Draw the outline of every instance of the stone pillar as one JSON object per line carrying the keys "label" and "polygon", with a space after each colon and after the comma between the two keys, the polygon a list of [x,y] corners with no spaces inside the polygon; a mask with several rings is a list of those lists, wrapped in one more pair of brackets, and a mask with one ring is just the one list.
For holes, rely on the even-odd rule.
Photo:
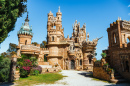
{"label": "stone pillar", "polygon": [[12,56],[11,65],[10,76],[10,80],[11,82],[15,80],[19,80],[19,76],[20,78],[19,73],[17,75],[16,73],[16,68],[17,60],[17,56],[15,54]]}

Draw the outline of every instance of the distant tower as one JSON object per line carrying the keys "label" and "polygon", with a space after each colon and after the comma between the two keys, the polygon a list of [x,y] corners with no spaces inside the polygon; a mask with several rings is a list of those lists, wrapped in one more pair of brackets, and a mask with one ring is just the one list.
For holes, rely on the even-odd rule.
{"label": "distant tower", "polygon": [[54,17],[52,12],[50,10],[50,13],[48,13],[48,17],[47,28],[47,33],[48,31],[47,36],[47,42],[49,43],[54,42],[52,43],[57,42],[58,42],[62,39],[64,38],[64,33],[62,27],[62,19],[61,21],[62,17],[62,13],[60,11],[60,6],[57,13],[56,12],[56,17]]}
{"label": "distant tower", "polygon": [[82,44],[82,41],[86,40],[86,24],[83,24],[82,28],[80,28],[80,23],[77,23],[77,20],[76,20],[73,26],[73,32],[72,36],[75,40],[75,43],[79,43]]}
{"label": "distant tower", "polygon": [[[29,23],[28,14],[27,12],[27,17],[26,17],[24,25],[22,24],[21,28],[20,29],[17,34],[18,35],[18,39],[19,43],[18,46],[18,50],[20,50],[22,45],[26,45],[31,44],[31,40],[33,36],[32,29],[33,28],[29,26]],[[16,54],[18,55],[21,53],[19,52]]]}

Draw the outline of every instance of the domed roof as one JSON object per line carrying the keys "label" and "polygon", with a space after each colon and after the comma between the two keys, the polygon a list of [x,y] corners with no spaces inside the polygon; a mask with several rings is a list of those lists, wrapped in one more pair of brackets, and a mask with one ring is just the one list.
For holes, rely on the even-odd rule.
{"label": "domed roof", "polygon": [[33,36],[32,30],[32,26],[29,26],[29,22],[28,15],[27,13],[27,18],[25,20],[24,26],[23,23],[20,29],[17,34],[20,35],[18,34],[29,35]]}

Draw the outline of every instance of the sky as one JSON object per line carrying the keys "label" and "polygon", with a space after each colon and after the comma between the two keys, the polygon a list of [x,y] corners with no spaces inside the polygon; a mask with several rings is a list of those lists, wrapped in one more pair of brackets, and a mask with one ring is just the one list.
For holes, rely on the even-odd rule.
{"label": "sky", "polygon": [[[108,39],[107,28],[110,27],[110,23],[116,22],[115,21],[119,18],[117,17],[121,17],[122,20],[130,20],[130,0],[27,0],[27,9],[29,13],[29,19],[30,19],[29,23],[30,27],[32,24],[32,31],[34,34],[32,40],[32,42],[36,42],[40,43],[44,40],[46,40],[47,32],[47,15],[50,11],[52,12],[54,16],[56,16],[56,12],[58,12],[58,8],[60,5],[60,9],[62,13],[62,27],[64,27],[64,36],[67,37],[67,35],[72,36],[73,29],[72,27],[72,23],[73,25],[76,19],[79,23],[80,21],[80,26],[81,28],[83,24],[86,23],[86,32],[89,32],[89,37],[90,41],[98,37],[99,38],[103,36],[103,38],[99,40],[97,46],[97,51],[96,49],[97,54],[96,58],[98,59],[102,58],[101,57],[102,50],[107,49],[108,45]],[[1,45],[0,53],[5,52],[9,47],[9,43],[13,43],[18,44],[18,40],[17,33],[24,22],[24,21],[26,17],[27,13],[24,13],[22,16],[17,19],[14,30],[9,33],[8,35],[9,35]]]}

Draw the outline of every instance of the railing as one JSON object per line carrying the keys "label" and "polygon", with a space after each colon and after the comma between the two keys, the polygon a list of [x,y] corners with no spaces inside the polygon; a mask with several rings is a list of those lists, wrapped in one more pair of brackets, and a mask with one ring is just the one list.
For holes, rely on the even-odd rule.
{"label": "railing", "polygon": [[32,45],[22,45],[21,48],[21,50],[33,50],[40,51],[40,47]]}

